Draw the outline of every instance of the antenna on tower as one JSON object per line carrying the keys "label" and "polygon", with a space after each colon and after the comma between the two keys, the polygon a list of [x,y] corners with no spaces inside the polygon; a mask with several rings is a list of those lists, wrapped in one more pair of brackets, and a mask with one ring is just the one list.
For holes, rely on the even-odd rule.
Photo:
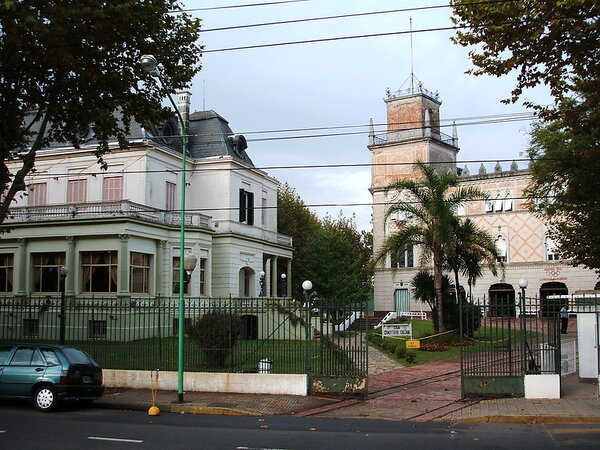
{"label": "antenna on tower", "polygon": [[411,66],[411,91],[414,92],[414,72],[413,53],[413,36],[412,21],[412,17],[410,17],[410,46]]}

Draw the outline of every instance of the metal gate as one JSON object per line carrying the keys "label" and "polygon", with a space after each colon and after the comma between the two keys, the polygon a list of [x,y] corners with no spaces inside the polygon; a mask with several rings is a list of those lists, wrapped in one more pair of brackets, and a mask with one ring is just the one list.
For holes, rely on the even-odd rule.
{"label": "metal gate", "polygon": [[557,314],[542,314],[541,301],[537,298],[523,298],[520,293],[517,302],[514,295],[507,293],[507,298],[499,299],[497,292],[493,302],[486,298],[463,305],[461,332],[463,339],[461,350],[461,363],[462,375],[461,384],[463,397],[518,397],[524,395],[524,375],[529,374],[560,374],[560,320]]}

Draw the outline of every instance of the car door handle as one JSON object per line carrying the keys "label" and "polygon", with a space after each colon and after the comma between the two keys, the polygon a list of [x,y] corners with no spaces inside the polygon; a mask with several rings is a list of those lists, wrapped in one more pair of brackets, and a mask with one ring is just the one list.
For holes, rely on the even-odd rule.
{"label": "car door handle", "polygon": [[34,370],[37,372],[39,372],[44,370],[44,368],[41,368],[39,367]]}

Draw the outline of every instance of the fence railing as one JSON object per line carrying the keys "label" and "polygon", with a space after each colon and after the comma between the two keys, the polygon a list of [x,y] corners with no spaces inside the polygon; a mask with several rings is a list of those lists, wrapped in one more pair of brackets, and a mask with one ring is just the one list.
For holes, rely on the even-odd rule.
{"label": "fence railing", "polygon": [[466,345],[461,346],[463,395],[523,395],[523,377],[527,374],[561,374],[561,364],[560,319],[558,313],[560,306],[537,298],[527,298],[522,301],[514,296],[514,292],[474,302],[463,309],[462,331]]}
{"label": "fence railing", "polygon": [[[317,308],[289,299],[257,298],[186,298],[184,302],[186,336],[184,340],[185,371],[246,372],[257,372],[261,361],[269,360],[271,373],[304,373],[328,376],[366,377],[367,371],[365,340],[352,333],[335,331],[335,326],[342,322],[356,310],[357,305],[329,307],[324,301]],[[163,370],[177,370],[178,298],[164,297],[105,297],[85,298],[52,296],[0,297],[0,342],[35,342],[59,343],[62,333],[65,344],[75,346],[89,352],[104,368],[150,370],[156,368]]]}

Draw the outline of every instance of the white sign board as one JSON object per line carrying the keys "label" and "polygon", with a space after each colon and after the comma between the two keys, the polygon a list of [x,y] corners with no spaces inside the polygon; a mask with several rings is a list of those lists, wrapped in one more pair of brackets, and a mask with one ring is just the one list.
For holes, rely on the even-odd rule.
{"label": "white sign board", "polygon": [[382,338],[389,337],[412,337],[412,323],[403,323],[399,324],[384,324],[382,327]]}

